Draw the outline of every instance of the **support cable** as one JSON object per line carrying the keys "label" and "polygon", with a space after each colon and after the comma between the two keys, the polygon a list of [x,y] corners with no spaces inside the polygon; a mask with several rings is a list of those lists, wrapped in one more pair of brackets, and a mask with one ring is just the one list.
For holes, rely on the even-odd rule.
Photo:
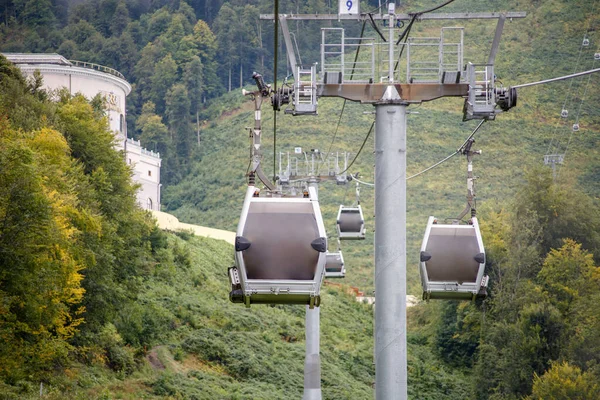
{"label": "support cable", "polygon": [[[580,116],[581,110],[585,96],[586,96],[589,85],[591,78],[591,71],[590,73],[584,90],[583,97],[582,95],[576,118],[575,124],[578,125]],[[583,50],[585,40],[588,39],[588,34],[590,29],[590,25],[588,21],[588,23],[580,49],[580,56],[582,48]],[[563,162],[569,147],[574,131],[572,128],[563,155]],[[596,8],[598,4],[597,0],[594,4],[593,10],[591,15],[595,15]],[[593,72],[596,62],[595,57],[592,66],[592,70]],[[560,174],[560,168],[557,175],[558,177]],[[597,70],[600,71],[600,68]]]}
{"label": "support cable", "polygon": [[[565,109],[568,100],[571,94],[572,85],[574,84],[572,80],[569,85],[561,111]],[[551,148],[557,133],[560,119],[555,126],[555,129],[552,136],[551,141],[548,147],[546,154],[551,154],[550,151]],[[584,47],[583,40],[581,44],[573,73],[579,69],[579,64],[582,53]],[[584,34],[584,41],[589,31],[589,23]],[[558,144],[559,140],[557,138],[555,146],[558,151]],[[597,1],[594,5],[594,13],[597,6]],[[542,81],[542,83],[546,83],[548,81],[552,81],[551,79],[546,81]],[[521,85],[520,87],[526,87]]]}
{"label": "support cable", "polygon": [[600,68],[594,68],[589,70],[579,72],[568,75],[558,77],[524,84],[512,86],[510,87],[515,89],[522,88],[542,84],[549,83],[557,81],[564,80],[581,76],[595,73],[600,72]]}
{"label": "support cable", "polygon": [[394,67],[394,74],[396,71],[403,53],[407,43],[408,37],[412,28],[413,24],[417,17],[416,13],[412,18],[409,24],[405,30],[400,36],[397,42],[396,41],[396,45],[400,44],[401,40],[405,38],[404,42],[399,52],[399,54]]}
{"label": "support cable", "polygon": [[[338,131],[344,111],[347,99],[344,99],[342,107],[336,128],[328,149],[324,156],[328,157],[334,142],[337,136]],[[366,19],[363,23],[360,36],[359,43],[355,56],[352,69],[351,71],[350,80],[352,80],[354,73],[359,54],[366,24]],[[319,161],[317,168],[317,175],[319,174],[320,168],[323,162],[322,157]]]}
{"label": "support cable", "polygon": [[[576,122],[574,123],[578,124],[579,122],[580,115],[582,106],[590,84],[591,77],[591,73],[588,77],[588,81],[587,81],[583,95],[581,99],[581,100],[576,118]],[[574,131],[572,129],[563,154],[563,160],[565,158],[569,148],[573,135]],[[558,174],[557,172],[557,177],[558,177],[560,173],[560,168]],[[595,59],[594,62],[594,66],[596,62],[596,60]]]}
{"label": "support cable", "polygon": [[440,165],[451,158],[460,153],[457,151],[451,154],[447,157],[433,165],[418,173],[413,175],[406,178],[406,180],[409,180],[429,171],[430,170]]}
{"label": "support cable", "polygon": [[406,37],[407,39],[408,34],[409,34],[413,24],[415,21],[418,15],[419,14],[413,14],[411,20],[408,25],[399,37],[397,41],[396,40],[396,45],[400,44],[400,42]]}
{"label": "support cable", "polygon": [[427,10],[422,11],[414,13],[409,13],[412,17],[410,22],[407,27],[399,37],[397,41],[396,40],[396,45],[399,45],[404,38],[404,44],[400,50],[396,63],[394,67],[394,72],[396,72],[398,66],[408,39],[411,30],[413,25],[417,18],[423,14],[431,12],[439,9],[451,3],[456,0],[449,0],[444,3],[440,5]]}
{"label": "support cable", "polygon": [[361,47],[364,34],[365,27],[366,25],[366,21],[363,21],[363,23],[360,36],[359,41],[352,68],[350,78],[350,80],[352,80],[355,70],[356,65]]}
{"label": "support cable", "polygon": [[372,10],[367,13],[368,14],[372,14],[378,11],[380,11],[381,8],[387,8],[388,2],[389,4],[389,0],[386,0],[386,1],[380,4],[379,6]]}
{"label": "support cable", "polygon": [[373,18],[371,13],[368,14],[372,26],[379,35],[385,44],[386,41],[387,43],[387,40],[386,39],[377,26]]}
{"label": "support cable", "polygon": [[483,124],[486,120],[481,120],[477,126],[459,148],[453,153],[449,155],[449,156],[418,173],[408,177],[405,179],[408,180],[417,177],[440,165],[451,158],[460,153],[463,149],[469,142],[474,136],[475,134]]}
{"label": "support cable", "polygon": [[339,173],[341,174],[345,173],[352,166],[357,159],[364,147],[373,130],[374,124],[375,126],[375,122],[374,120],[361,146],[359,150],[354,158],[347,168],[341,172]]}
{"label": "support cable", "polygon": [[352,180],[354,180],[363,185],[374,187],[375,185],[374,183],[370,183],[359,180],[356,176],[352,176]]}
{"label": "support cable", "polygon": [[407,15],[412,15],[412,18],[408,26],[399,38],[395,45],[397,45],[400,43],[403,38],[409,34],[413,23],[414,23],[417,18],[423,14],[431,12],[439,9],[451,3],[456,0],[448,0],[448,1],[440,5],[430,9],[414,13],[410,13]]}
{"label": "support cable", "polygon": [[449,0],[444,3],[440,5],[427,10],[416,13],[417,14],[419,15],[427,13],[438,10],[439,9],[448,5],[454,1],[456,0]]}
{"label": "support cable", "polygon": [[[279,19],[279,0],[274,0],[274,15],[276,16],[275,20],[274,29],[274,92],[277,94],[277,77],[278,55],[278,47]],[[277,112],[274,108],[273,115],[273,182],[276,182],[276,147],[277,125]],[[296,68],[293,65],[292,68]]]}
{"label": "support cable", "polygon": [[[582,95],[580,103],[576,117],[576,119],[575,123],[578,124],[583,103],[588,90],[592,74],[591,76],[591,73],[588,77],[588,78],[584,91],[583,95]],[[593,66],[595,66],[596,60],[594,60],[594,62]],[[599,70],[600,72],[600,69],[598,69]]]}
{"label": "support cable", "polygon": [[[328,157],[334,142],[337,136],[338,131],[344,111],[346,104],[346,99],[344,99],[340,114],[333,137],[325,154],[325,157]],[[323,158],[320,158],[317,168],[317,170],[316,174],[318,175],[320,170],[320,168],[323,162]]]}

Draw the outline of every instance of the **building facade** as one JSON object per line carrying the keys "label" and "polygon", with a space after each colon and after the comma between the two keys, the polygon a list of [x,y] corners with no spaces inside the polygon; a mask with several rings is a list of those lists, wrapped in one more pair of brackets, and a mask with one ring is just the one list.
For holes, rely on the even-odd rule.
{"label": "building facade", "polygon": [[111,131],[115,132],[116,142],[116,148],[124,153],[125,160],[133,168],[133,180],[142,186],[137,193],[137,201],[142,208],[152,210],[160,210],[160,173],[161,161],[160,154],[144,149],[139,142],[127,137],[126,110],[126,97],[131,91],[131,87],[122,74],[113,69],[95,64],[77,61],[70,61],[57,54],[3,53],[6,58],[21,69],[25,76],[32,76],[35,71],[39,70],[43,77],[43,89],[52,90],[67,88],[71,94],[80,93],[90,99],[100,94],[104,97],[106,106],[106,113]]}

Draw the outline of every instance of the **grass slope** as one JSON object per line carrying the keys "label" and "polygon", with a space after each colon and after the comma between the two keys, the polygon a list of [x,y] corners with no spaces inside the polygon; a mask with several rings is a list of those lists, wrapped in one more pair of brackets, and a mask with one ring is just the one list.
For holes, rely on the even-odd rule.
{"label": "grass slope", "polygon": [[[154,319],[167,328],[168,333],[156,339],[156,346],[150,349],[132,374],[110,371],[106,367],[75,364],[43,387],[45,399],[269,399],[298,399],[302,397],[305,346],[304,337],[305,308],[301,306],[253,306],[249,309],[229,302],[226,269],[232,262],[232,247],[225,242],[182,234],[178,237],[169,234],[169,245],[180,248],[180,254],[188,254],[190,262],[187,268],[157,271],[154,277],[148,279],[138,303],[154,315]],[[374,378],[373,351],[373,308],[357,301],[340,286],[325,286],[322,291],[321,325],[322,390],[324,399],[372,399]],[[470,390],[464,371],[450,369],[436,362],[421,328],[420,333],[409,332],[409,377],[411,397],[421,399],[449,399],[464,398]],[[24,387],[19,395],[11,396],[0,391],[0,398],[39,399],[38,388]],[[416,311],[417,319],[433,320],[432,313],[423,318],[422,311]]]}

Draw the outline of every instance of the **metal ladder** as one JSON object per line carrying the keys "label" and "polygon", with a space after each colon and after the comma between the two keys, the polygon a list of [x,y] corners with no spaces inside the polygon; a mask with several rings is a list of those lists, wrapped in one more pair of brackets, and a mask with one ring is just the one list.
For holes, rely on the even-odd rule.
{"label": "metal ladder", "polygon": [[297,71],[294,89],[294,108],[293,115],[305,114],[312,115],[317,115],[316,77],[316,67],[314,65],[307,69],[297,65],[296,73]]}

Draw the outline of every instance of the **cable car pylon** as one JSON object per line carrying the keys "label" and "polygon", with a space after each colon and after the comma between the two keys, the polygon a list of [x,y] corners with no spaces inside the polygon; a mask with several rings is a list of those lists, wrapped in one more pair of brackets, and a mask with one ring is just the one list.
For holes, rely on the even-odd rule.
{"label": "cable car pylon", "polygon": [[[408,67],[406,83],[401,83],[395,69],[396,20],[420,21],[431,18],[442,19],[499,19],[490,59],[495,57],[505,18],[522,18],[526,13],[492,13],[426,14],[432,9],[421,13],[395,14],[395,3],[389,3],[386,15],[355,14],[351,15],[283,15],[261,15],[261,19],[278,19],[281,24],[295,80],[293,99],[294,107],[290,114],[316,114],[317,97],[337,97],[374,105],[376,117],[375,146],[375,292],[376,299],[375,316],[375,368],[376,372],[375,393],[377,399],[407,400],[406,293],[406,119],[408,106],[448,96],[465,98],[465,119],[495,119],[497,99],[504,99],[506,110],[517,102],[511,91],[495,88],[493,65],[470,65],[467,71],[463,70],[462,53],[462,40],[458,44],[446,42],[443,32],[438,41],[438,73],[432,78],[420,79],[415,70],[413,77]],[[291,39],[285,28],[289,19],[330,19],[387,20],[388,37],[381,46],[387,46],[387,76],[375,76],[374,40],[361,37],[359,44],[345,45],[343,32],[338,47],[344,50],[333,60],[328,60],[323,50],[331,45],[325,42],[326,35],[322,35],[321,76],[317,80],[315,64],[310,70],[304,69],[293,61]],[[345,63],[344,51],[357,51],[361,46],[365,46],[364,74],[347,73],[354,67]],[[444,62],[451,53],[459,56],[449,64]],[[411,43],[407,42],[407,63],[410,68],[409,56]],[[452,51],[445,52],[449,45],[453,46]]]}
{"label": "cable car pylon", "polygon": [[[345,13],[345,1],[341,0],[340,13],[331,15],[260,15],[261,19],[269,20],[278,19],[281,26],[294,79],[293,93],[275,93],[281,100],[277,105],[293,100],[293,108],[285,111],[295,115],[316,114],[318,97],[338,97],[375,106],[376,121],[375,156],[375,201],[376,207],[375,226],[375,288],[376,292],[375,323],[375,368],[376,372],[375,395],[378,400],[407,400],[406,297],[406,117],[408,106],[445,97],[464,97],[463,119],[493,120],[498,114],[517,105],[517,89],[530,84],[507,87],[497,86],[494,70],[495,60],[505,20],[526,17],[525,12],[458,13],[428,14],[435,9],[409,14],[395,14],[395,3],[389,3],[387,13],[376,15],[357,12]],[[407,50],[407,75],[405,83],[401,83],[395,65],[396,21],[421,21],[441,19],[448,20],[497,19],[497,26],[488,62],[483,64],[462,63],[463,48],[462,40],[457,44],[446,40],[443,29],[437,41],[439,51],[432,65],[437,64],[437,73],[431,73],[424,77],[419,69],[411,69],[410,54],[412,44],[409,40],[403,44]],[[344,43],[343,28],[341,43],[332,44],[343,50],[332,55],[333,60],[327,59],[326,35],[322,34],[320,72],[319,78],[314,63],[307,69],[296,63],[291,40],[287,25],[287,20],[356,20],[387,21],[388,36],[382,43],[375,43],[374,39],[361,38],[358,44]],[[386,46],[388,57],[382,62],[388,64],[387,76],[376,75],[374,49],[378,46]],[[363,45],[367,56],[360,62],[365,66],[361,74],[355,74],[350,57],[345,58],[344,52],[358,51]],[[450,63],[444,62],[451,54],[459,55]],[[549,83],[548,80],[531,84]],[[416,56],[416,63],[423,61]],[[382,39],[383,34],[376,28]]]}

